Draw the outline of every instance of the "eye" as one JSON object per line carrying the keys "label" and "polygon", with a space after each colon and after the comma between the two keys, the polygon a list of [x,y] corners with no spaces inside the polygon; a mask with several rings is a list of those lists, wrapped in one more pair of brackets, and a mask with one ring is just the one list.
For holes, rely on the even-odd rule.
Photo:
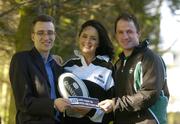
{"label": "eye", "polygon": [[90,38],[95,41],[98,40],[94,37]]}
{"label": "eye", "polygon": [[39,30],[41,31],[33,32],[36,34],[40,37],[42,37],[46,35],[51,36],[52,36],[56,33],[52,30],[44,31]]}
{"label": "eye", "polygon": [[36,35],[43,36],[44,34],[44,32],[43,31],[39,31],[34,33],[38,34]]}
{"label": "eye", "polygon": [[47,34],[50,36],[55,34],[55,32],[50,30],[46,32],[48,33]]}
{"label": "eye", "polygon": [[128,34],[132,34],[134,32],[132,30],[128,30],[127,32]]}
{"label": "eye", "polygon": [[87,35],[86,34],[82,34],[81,37],[83,38],[87,38]]}
{"label": "eye", "polygon": [[123,34],[123,32],[121,31],[116,32],[119,34]]}

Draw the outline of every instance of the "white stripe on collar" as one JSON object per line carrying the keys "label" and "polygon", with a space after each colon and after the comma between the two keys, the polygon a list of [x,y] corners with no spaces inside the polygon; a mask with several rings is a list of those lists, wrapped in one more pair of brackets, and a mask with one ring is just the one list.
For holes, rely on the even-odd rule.
{"label": "white stripe on collar", "polygon": [[[76,50],[74,50],[74,54],[80,58],[82,62],[82,64],[87,66],[87,64],[84,57],[81,53],[80,51]],[[103,60],[107,62],[111,59],[106,55],[98,55],[94,58],[97,58],[101,60]]]}
{"label": "white stripe on collar", "polygon": [[101,56],[103,55],[101,55],[100,55],[96,56],[96,57],[102,60],[105,60],[107,62],[111,59],[106,55]]}
{"label": "white stripe on collar", "polygon": [[81,51],[75,50],[74,49],[74,54],[81,59],[81,62],[83,66],[88,66],[83,55],[79,52]]}

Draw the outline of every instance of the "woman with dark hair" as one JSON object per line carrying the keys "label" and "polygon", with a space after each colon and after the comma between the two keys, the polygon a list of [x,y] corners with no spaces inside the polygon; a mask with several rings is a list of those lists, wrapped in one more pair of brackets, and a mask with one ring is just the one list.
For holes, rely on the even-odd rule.
{"label": "woman with dark hair", "polygon": [[[74,74],[80,78],[85,84],[87,88],[89,93],[89,97],[98,98],[100,102],[101,101],[108,98],[112,98],[113,94],[114,81],[112,76],[113,72],[113,66],[111,62],[111,60],[113,56],[113,46],[108,35],[106,30],[98,21],[94,20],[88,20],[82,25],[80,30],[79,35],[78,43],[80,51],[75,50],[75,56],[76,54],[77,58],[73,58],[66,62],[64,65],[65,70]],[[112,117],[113,113],[107,114],[106,114],[100,109],[94,109],[78,107],[73,107],[72,110],[76,113],[80,114],[82,116],[80,117],[68,117],[68,114],[65,118],[65,123],[87,124],[107,124],[113,119]]]}
{"label": "woman with dark hair", "polygon": [[108,35],[106,30],[103,25],[98,22],[99,21],[94,20],[90,20],[88,21],[83,24],[79,33],[79,37],[80,37],[84,29],[89,26],[95,28],[96,32],[98,33],[99,45],[96,50],[95,55],[108,55],[110,59],[113,57],[113,46]]}

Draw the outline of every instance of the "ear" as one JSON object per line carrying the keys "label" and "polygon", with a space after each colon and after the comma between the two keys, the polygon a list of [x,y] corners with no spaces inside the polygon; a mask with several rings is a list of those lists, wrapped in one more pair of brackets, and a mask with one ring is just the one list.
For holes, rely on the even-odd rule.
{"label": "ear", "polygon": [[31,40],[34,42],[35,37],[34,39],[34,33],[31,33]]}
{"label": "ear", "polygon": [[141,36],[141,32],[139,32],[141,31],[137,32],[138,36],[139,39]]}
{"label": "ear", "polygon": [[76,47],[79,48],[79,38],[80,40],[79,36],[80,37],[77,33],[75,40],[76,41],[75,44]]}
{"label": "ear", "polygon": [[116,41],[119,41],[116,39],[118,39],[116,31],[114,35]]}

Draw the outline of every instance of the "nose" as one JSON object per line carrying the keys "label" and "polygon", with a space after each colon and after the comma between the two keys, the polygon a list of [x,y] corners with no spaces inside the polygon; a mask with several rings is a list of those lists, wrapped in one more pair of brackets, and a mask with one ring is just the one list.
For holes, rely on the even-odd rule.
{"label": "nose", "polygon": [[90,38],[86,38],[85,41],[87,43],[88,43],[92,40]]}
{"label": "nose", "polygon": [[40,38],[44,40],[45,41],[47,41],[51,38],[47,35],[49,34],[45,34]]}
{"label": "nose", "polygon": [[37,31],[39,32],[34,32],[40,37],[50,37],[54,36],[54,32],[52,31]]}
{"label": "nose", "polygon": [[52,38],[53,34],[52,34],[48,32],[44,32],[41,38],[45,39],[43,40],[48,40]]}
{"label": "nose", "polygon": [[123,32],[122,37],[123,35],[123,39],[127,39],[128,37],[128,33],[127,32]]}
{"label": "nose", "polygon": [[43,38],[45,39],[49,39],[50,35],[46,32],[44,33],[43,34]]}

